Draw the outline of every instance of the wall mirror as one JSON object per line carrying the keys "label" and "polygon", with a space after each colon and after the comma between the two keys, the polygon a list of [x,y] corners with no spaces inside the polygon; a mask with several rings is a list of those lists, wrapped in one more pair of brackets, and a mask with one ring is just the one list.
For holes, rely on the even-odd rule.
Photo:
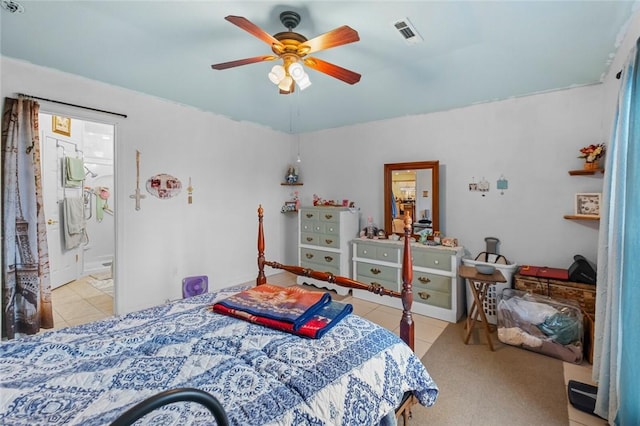
{"label": "wall mirror", "polygon": [[384,165],[384,222],[385,230],[388,235],[393,233],[400,234],[404,233],[404,214],[407,213],[411,215],[413,223],[413,233],[415,234],[426,228],[430,228],[434,232],[440,230],[439,225],[439,161],[423,161],[419,162],[389,163]]}

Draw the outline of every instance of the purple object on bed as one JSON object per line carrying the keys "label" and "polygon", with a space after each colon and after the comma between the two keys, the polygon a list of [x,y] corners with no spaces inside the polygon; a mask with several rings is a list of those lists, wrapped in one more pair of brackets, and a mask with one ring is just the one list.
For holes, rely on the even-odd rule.
{"label": "purple object on bed", "polygon": [[208,292],[208,278],[205,274],[201,276],[195,276],[183,278],[182,287],[183,298],[186,298],[202,294]]}

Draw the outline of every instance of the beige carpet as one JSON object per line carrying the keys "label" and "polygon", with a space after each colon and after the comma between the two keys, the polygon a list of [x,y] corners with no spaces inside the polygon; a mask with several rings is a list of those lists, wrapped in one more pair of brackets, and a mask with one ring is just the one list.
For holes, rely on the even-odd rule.
{"label": "beige carpet", "polygon": [[546,426],[569,425],[566,390],[563,373],[563,362],[557,359],[500,343],[493,332],[492,336],[496,352],[491,352],[486,343],[484,334],[475,329],[468,346],[463,343],[464,321],[448,325],[422,359],[430,374],[441,390],[434,406],[427,408],[417,404],[413,409],[413,419],[408,423],[412,426],[434,426],[449,425],[453,426],[516,425]]}

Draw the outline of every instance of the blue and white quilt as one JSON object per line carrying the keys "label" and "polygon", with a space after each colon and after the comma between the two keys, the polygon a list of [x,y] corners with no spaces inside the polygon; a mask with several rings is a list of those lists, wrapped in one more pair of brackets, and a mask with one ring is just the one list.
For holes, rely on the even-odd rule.
{"label": "blue and white quilt", "polygon": [[[422,405],[429,406],[435,402],[438,390],[422,363],[396,335],[356,315],[348,315],[319,340],[307,339],[211,312],[210,305],[236,292],[237,288],[193,297],[122,316],[50,332],[0,344],[0,425],[107,425],[133,405],[164,390],[182,387],[197,387],[214,395],[224,407],[232,425],[375,425],[398,405],[403,393],[412,390]],[[182,402],[163,407],[140,419],[139,424],[162,425],[204,425],[216,424],[207,409],[196,403]]]}

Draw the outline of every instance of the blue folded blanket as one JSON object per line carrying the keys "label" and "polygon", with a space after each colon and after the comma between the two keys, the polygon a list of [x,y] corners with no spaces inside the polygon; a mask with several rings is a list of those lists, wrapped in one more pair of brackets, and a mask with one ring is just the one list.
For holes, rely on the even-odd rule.
{"label": "blue folded blanket", "polygon": [[292,329],[296,331],[316,314],[320,309],[331,301],[330,293],[311,291],[298,287],[282,287],[265,284],[238,293],[217,303],[229,309],[251,315],[273,320],[286,322],[292,324]]}
{"label": "blue folded blanket", "polygon": [[214,312],[230,316],[278,330],[288,332],[300,336],[316,339],[320,338],[328,331],[347,315],[353,312],[353,306],[350,304],[345,304],[338,302],[333,301],[321,307],[316,314],[296,330],[293,329],[293,324],[289,322],[272,319],[250,314],[225,307],[220,303],[214,304],[212,308]]}

